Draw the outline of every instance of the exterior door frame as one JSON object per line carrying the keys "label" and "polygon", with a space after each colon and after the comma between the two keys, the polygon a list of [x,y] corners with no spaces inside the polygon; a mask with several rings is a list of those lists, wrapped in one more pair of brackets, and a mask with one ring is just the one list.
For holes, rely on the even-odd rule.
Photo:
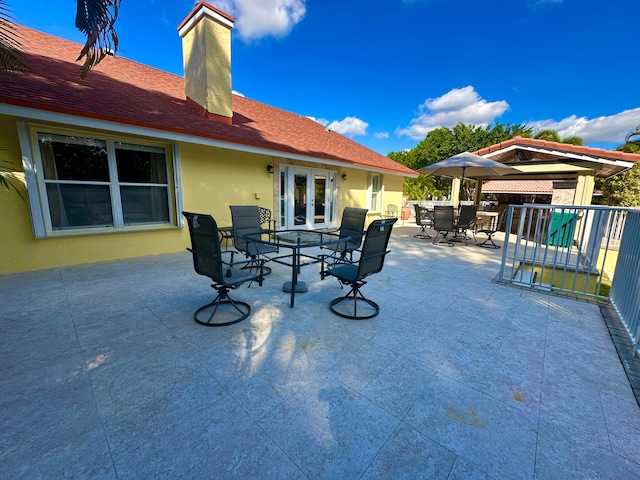
{"label": "exterior door frame", "polygon": [[[281,229],[319,229],[336,227],[337,172],[331,170],[289,165],[281,165],[279,179],[280,203],[280,219],[279,224]],[[315,198],[318,192],[323,198]]]}

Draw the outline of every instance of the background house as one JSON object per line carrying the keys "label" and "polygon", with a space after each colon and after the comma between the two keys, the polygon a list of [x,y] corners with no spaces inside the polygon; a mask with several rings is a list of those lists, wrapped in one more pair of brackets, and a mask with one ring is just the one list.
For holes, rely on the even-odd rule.
{"label": "background house", "polygon": [[23,202],[15,195],[4,195],[0,204],[1,239],[0,274],[184,250],[189,238],[180,211],[187,210],[212,214],[221,226],[231,224],[229,205],[256,204],[271,209],[280,228],[324,228],[338,225],[343,206],[367,207],[372,218],[381,214],[388,204],[401,205],[403,178],[417,173],[303,116],[231,93],[231,34],[234,18],[201,1],[178,28],[183,44],[185,74],[183,78],[119,57],[107,57],[84,81],[80,77],[80,65],[74,61],[82,46],[28,28],[19,27],[31,71],[21,75],[0,74],[0,144],[4,159],[14,163],[17,173],[24,173],[28,202]]}

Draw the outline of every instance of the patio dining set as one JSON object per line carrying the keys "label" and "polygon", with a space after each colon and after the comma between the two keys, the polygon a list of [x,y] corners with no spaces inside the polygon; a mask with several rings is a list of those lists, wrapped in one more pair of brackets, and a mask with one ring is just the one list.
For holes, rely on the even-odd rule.
{"label": "patio dining set", "polygon": [[[441,245],[454,246],[454,242],[463,242],[467,246],[471,234],[477,246],[495,249],[501,248],[493,239],[494,234],[502,229],[505,217],[506,208],[499,212],[489,211],[480,211],[478,205],[461,205],[456,213],[454,206],[434,206],[431,210],[414,203],[416,224],[421,227],[420,231],[413,236],[417,238],[432,239],[434,245]],[[478,233],[487,235],[483,242],[477,243],[476,237]],[[435,231],[435,236],[428,232],[428,227]]]}
{"label": "patio dining set", "polygon": [[[231,227],[219,227],[212,215],[189,212],[183,212],[189,227],[194,268],[196,272],[212,280],[211,286],[216,292],[215,298],[195,311],[194,320],[203,326],[224,326],[238,323],[251,315],[251,306],[246,302],[233,299],[228,293],[244,284],[251,286],[254,282],[261,286],[272,270],[266,263],[274,262],[291,268],[291,280],[284,283],[282,290],[290,294],[290,308],[294,307],[296,293],[307,292],[306,283],[298,279],[301,267],[321,263],[320,275],[322,280],[327,276],[335,277],[343,288],[344,284],[350,288],[347,294],[331,300],[329,307],[333,313],[344,318],[361,320],[375,317],[379,312],[379,305],[362,294],[361,289],[367,282],[366,278],[382,270],[390,236],[397,218],[383,218],[373,221],[365,231],[367,209],[348,207],[344,209],[340,227],[336,229],[308,230],[299,229],[279,230],[272,228],[270,210],[253,205],[230,206],[232,221]],[[239,260],[235,258],[236,252],[245,256]]]}

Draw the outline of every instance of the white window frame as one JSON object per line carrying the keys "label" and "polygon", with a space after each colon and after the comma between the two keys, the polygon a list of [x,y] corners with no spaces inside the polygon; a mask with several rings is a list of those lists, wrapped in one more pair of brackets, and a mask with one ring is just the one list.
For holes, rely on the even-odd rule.
{"label": "white window frame", "polygon": [[[183,227],[182,216],[176,214],[182,210],[180,171],[180,158],[178,145],[160,141],[154,141],[116,134],[106,135],[78,129],[68,129],[34,124],[30,125],[23,121],[18,121],[17,126],[22,154],[22,160],[32,221],[34,238],[46,238],[66,236],[89,235],[123,232],[156,230]],[[38,134],[50,134],[91,138],[106,142],[109,158],[111,198],[114,226],[69,228],[60,230],[52,228],[38,139]],[[115,146],[119,144],[140,145],[164,149],[167,172],[168,222],[149,223],[130,225],[125,225],[122,216],[122,206],[120,202],[119,186],[128,184],[114,182],[115,156]]]}
{"label": "white window frame", "polygon": [[[383,209],[384,199],[384,175],[380,173],[370,172],[368,176],[368,181],[367,204],[370,213],[382,213]],[[374,182],[374,178],[378,178],[378,189],[374,193],[373,186]],[[374,207],[374,194],[376,194],[376,204]]]}

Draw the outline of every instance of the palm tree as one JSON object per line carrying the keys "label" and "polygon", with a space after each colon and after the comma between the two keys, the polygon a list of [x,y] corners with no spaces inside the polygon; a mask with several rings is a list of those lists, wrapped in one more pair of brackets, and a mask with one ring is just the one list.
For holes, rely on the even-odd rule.
{"label": "palm tree", "polygon": [[616,149],[623,151],[627,153],[640,153],[640,125],[637,125],[634,130],[629,133],[625,138],[625,144]]}
{"label": "palm tree", "polygon": [[117,19],[121,0],[76,0],[77,6],[75,27],[87,36],[87,40],[77,60],[85,59],[82,71],[82,78],[86,77],[90,69],[97,65],[105,56],[115,54],[118,46],[118,38],[114,26]]}
{"label": "palm tree", "polygon": [[0,72],[8,72],[12,73],[19,72],[23,72],[27,70],[27,65],[19,35],[16,30],[7,4],[4,0],[0,0]]}
{"label": "palm tree", "polygon": [[536,133],[534,137],[535,139],[539,139],[547,141],[551,141],[559,143],[563,143],[581,146],[584,144],[582,138],[577,136],[570,136],[561,138],[557,131],[552,129],[543,129]]}
{"label": "palm tree", "polygon": [[14,190],[17,195],[24,201],[24,197],[19,186],[21,183],[17,176],[15,174],[15,168],[8,161],[4,160],[0,160],[0,187],[7,191]]}
{"label": "palm tree", "polygon": [[[87,38],[77,60],[84,59],[81,76],[85,78],[91,69],[97,65],[105,56],[115,54],[118,46],[118,38],[114,26],[117,19],[121,0],[76,0],[77,6],[76,12],[75,25]],[[0,72],[22,72],[28,69],[23,47],[17,32],[6,1],[0,0]]]}

